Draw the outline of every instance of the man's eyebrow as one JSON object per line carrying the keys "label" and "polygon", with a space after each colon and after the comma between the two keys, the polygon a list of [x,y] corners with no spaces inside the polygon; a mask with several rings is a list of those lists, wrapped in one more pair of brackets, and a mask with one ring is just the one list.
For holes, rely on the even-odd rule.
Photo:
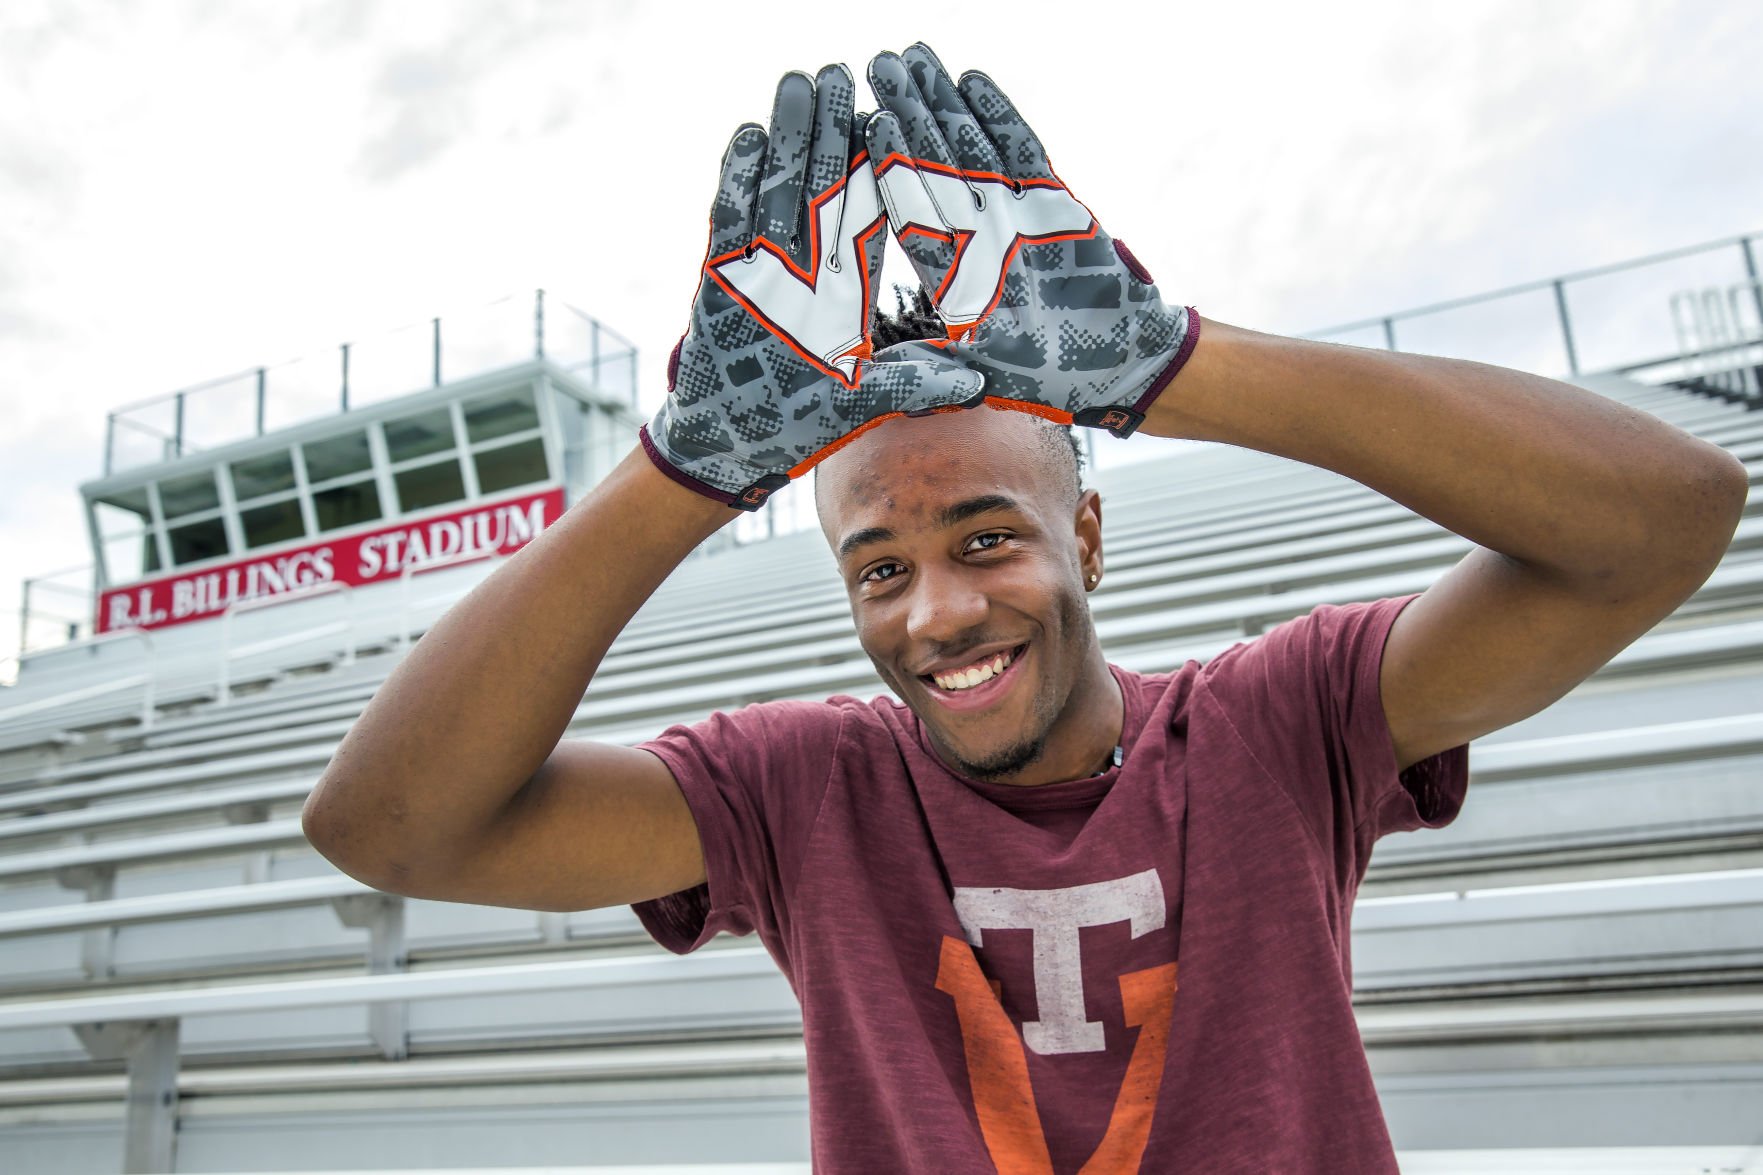
{"label": "man's eyebrow", "polygon": [[[1020,511],[1021,507],[1014,499],[998,494],[987,494],[964,500],[945,507],[938,516],[938,528],[950,528],[981,514],[1002,510]],[[843,539],[838,546],[837,559],[843,560],[858,548],[872,543],[889,541],[898,537],[892,530],[880,527],[869,527],[854,532]]]}

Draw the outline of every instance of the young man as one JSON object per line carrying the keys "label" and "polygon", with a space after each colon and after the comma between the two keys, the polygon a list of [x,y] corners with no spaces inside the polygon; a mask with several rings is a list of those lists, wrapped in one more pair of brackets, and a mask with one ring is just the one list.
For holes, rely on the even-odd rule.
{"label": "young man", "polygon": [[[691,327],[670,362],[670,395],[636,451],[599,487],[441,619],[392,674],[345,738],[305,807],[308,836],[340,868],[384,890],[425,898],[553,911],[631,904],[659,943],[683,954],[722,931],[758,933],[802,1001],[816,1169],[870,1172],[1396,1171],[1352,1009],[1348,915],[1374,843],[1387,832],[1448,824],[1465,799],[1468,741],[1540,711],[1673,611],[1714,569],[1746,499],[1746,470],[1725,451],[1572,385],[1473,363],[1295,341],[1234,328],[1164,304],[1144,269],[1069,195],[1011,104],[983,74],[952,82],[926,48],[872,62],[879,114],[857,116],[843,67],[783,79],[769,129],[742,127],[727,153]],[[1317,608],[1210,659],[1148,676],[1109,665],[1084,599],[1104,575],[1100,500],[1079,486],[1065,422],[1253,447],[1349,475],[1479,545],[1423,594]],[[626,622],[684,556],[734,514],[817,466],[817,501],[863,648],[898,700],[763,703],[669,730],[636,748],[560,739],[604,654]],[[867,331],[882,232],[890,228],[913,259],[948,336],[873,349]]]}

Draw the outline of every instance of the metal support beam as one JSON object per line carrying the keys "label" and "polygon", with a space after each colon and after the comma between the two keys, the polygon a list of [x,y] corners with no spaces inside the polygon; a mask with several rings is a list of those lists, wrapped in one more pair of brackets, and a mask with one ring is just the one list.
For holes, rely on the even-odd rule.
{"label": "metal support beam", "polygon": [[442,384],[441,345],[441,320],[438,316],[432,319],[433,345],[433,386],[438,387]]}
{"label": "metal support beam", "polygon": [[544,358],[544,289],[536,290],[535,303],[535,358]]}
{"label": "metal support beam", "polygon": [[[368,959],[370,974],[395,974],[407,971],[405,904],[402,898],[394,895],[375,893],[336,898],[331,902],[344,926],[370,929]],[[408,1057],[408,1003],[404,1001],[383,1001],[369,1007],[369,1032],[381,1056],[387,1060],[402,1060]]]}
{"label": "metal support beam", "polygon": [[266,369],[260,366],[256,372],[256,408],[255,419],[257,436],[263,436],[265,429],[266,394]]}
{"label": "metal support beam", "polygon": [[1569,313],[1565,297],[1563,280],[1555,279],[1552,284],[1570,373],[1577,376],[1580,372],[1571,326]]}
{"label": "metal support beam", "polygon": [[569,915],[563,912],[551,911],[539,911],[538,924],[543,941],[549,944],[561,946],[569,944],[568,925]]}
{"label": "metal support beam", "polygon": [[1758,322],[1763,325],[1763,279],[1760,279],[1758,266],[1751,238],[1747,237],[1740,242],[1748,279],[1752,286],[1752,292],[1758,314]]}
{"label": "metal support beam", "polygon": [[[115,867],[111,865],[83,865],[56,870],[55,877],[57,883],[65,888],[81,890],[87,902],[112,900],[115,896]],[[98,926],[82,933],[80,954],[82,970],[88,979],[102,981],[114,976],[114,949],[116,930],[115,926]],[[86,834],[81,843],[91,843],[91,834]]]}
{"label": "metal support beam", "polygon": [[[258,824],[267,822],[270,817],[270,805],[266,802],[244,802],[223,805],[221,811],[228,825]],[[271,867],[272,849],[264,848],[247,854],[244,860],[242,884],[263,884],[271,880]]]}
{"label": "metal support beam", "polygon": [[341,345],[341,374],[340,397],[340,410],[346,413],[349,409],[349,364],[350,344],[346,342]]}
{"label": "metal support beam", "polygon": [[1394,327],[1392,317],[1384,317],[1382,321],[1386,349],[1393,352],[1398,350],[1396,342]]}
{"label": "metal support beam", "polygon": [[175,1150],[178,1110],[179,1018],[165,1018],[75,1025],[71,1026],[93,1059],[111,1061],[127,1058],[128,1084],[123,1175],[163,1175],[175,1171]]}

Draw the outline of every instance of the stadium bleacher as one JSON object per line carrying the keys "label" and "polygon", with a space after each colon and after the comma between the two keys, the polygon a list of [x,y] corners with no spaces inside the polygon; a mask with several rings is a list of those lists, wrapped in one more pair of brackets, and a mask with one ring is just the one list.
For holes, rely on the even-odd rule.
{"label": "stadium bleacher", "polygon": [[[511,1157],[561,1170],[807,1171],[807,1097],[799,1008],[757,940],[724,938],[683,959],[654,946],[629,910],[531,911],[401,899],[342,876],[304,842],[299,808],[339,740],[414,637],[491,568],[478,563],[424,575],[419,598],[360,592],[346,630],[315,611],[309,635],[221,662],[210,651],[154,655],[147,642],[103,639],[48,655],[0,702],[0,1169],[7,1172],[502,1169]],[[1405,1171],[1763,1172],[1763,498],[1754,492],[1724,562],[1689,602],[1553,707],[1473,744],[1470,799],[1449,829],[1388,837],[1376,850],[1354,919],[1355,1008]],[[1214,446],[1182,458],[1102,470],[1108,576],[1091,603],[1110,660],[1147,672],[1201,660],[1317,605],[1419,592],[1470,551],[1471,544],[1343,476],[1245,450]],[[801,532],[687,561],[646,605],[609,653],[567,735],[624,743],[747,701],[880,692],[819,533]],[[1724,446],[1763,478],[1763,418],[1749,405],[1604,375],[1576,382]]]}

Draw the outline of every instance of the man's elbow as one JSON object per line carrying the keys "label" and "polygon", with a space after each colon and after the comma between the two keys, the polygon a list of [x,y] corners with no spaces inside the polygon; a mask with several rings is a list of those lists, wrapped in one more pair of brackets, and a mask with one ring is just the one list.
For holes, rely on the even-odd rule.
{"label": "man's elbow", "polygon": [[1750,487],[1749,472],[1743,461],[1726,449],[1710,445],[1711,452],[1703,472],[1695,480],[1688,529],[1700,538],[1702,544],[1699,585],[1718,565],[1730,547],[1747,505]]}
{"label": "man's elbow", "polygon": [[362,819],[359,814],[342,811],[327,793],[327,781],[322,778],[304,802],[301,815],[301,829],[311,847],[341,872],[365,884],[386,892],[398,892],[395,887],[397,875],[409,872],[380,845],[373,844],[365,834],[373,822]]}

